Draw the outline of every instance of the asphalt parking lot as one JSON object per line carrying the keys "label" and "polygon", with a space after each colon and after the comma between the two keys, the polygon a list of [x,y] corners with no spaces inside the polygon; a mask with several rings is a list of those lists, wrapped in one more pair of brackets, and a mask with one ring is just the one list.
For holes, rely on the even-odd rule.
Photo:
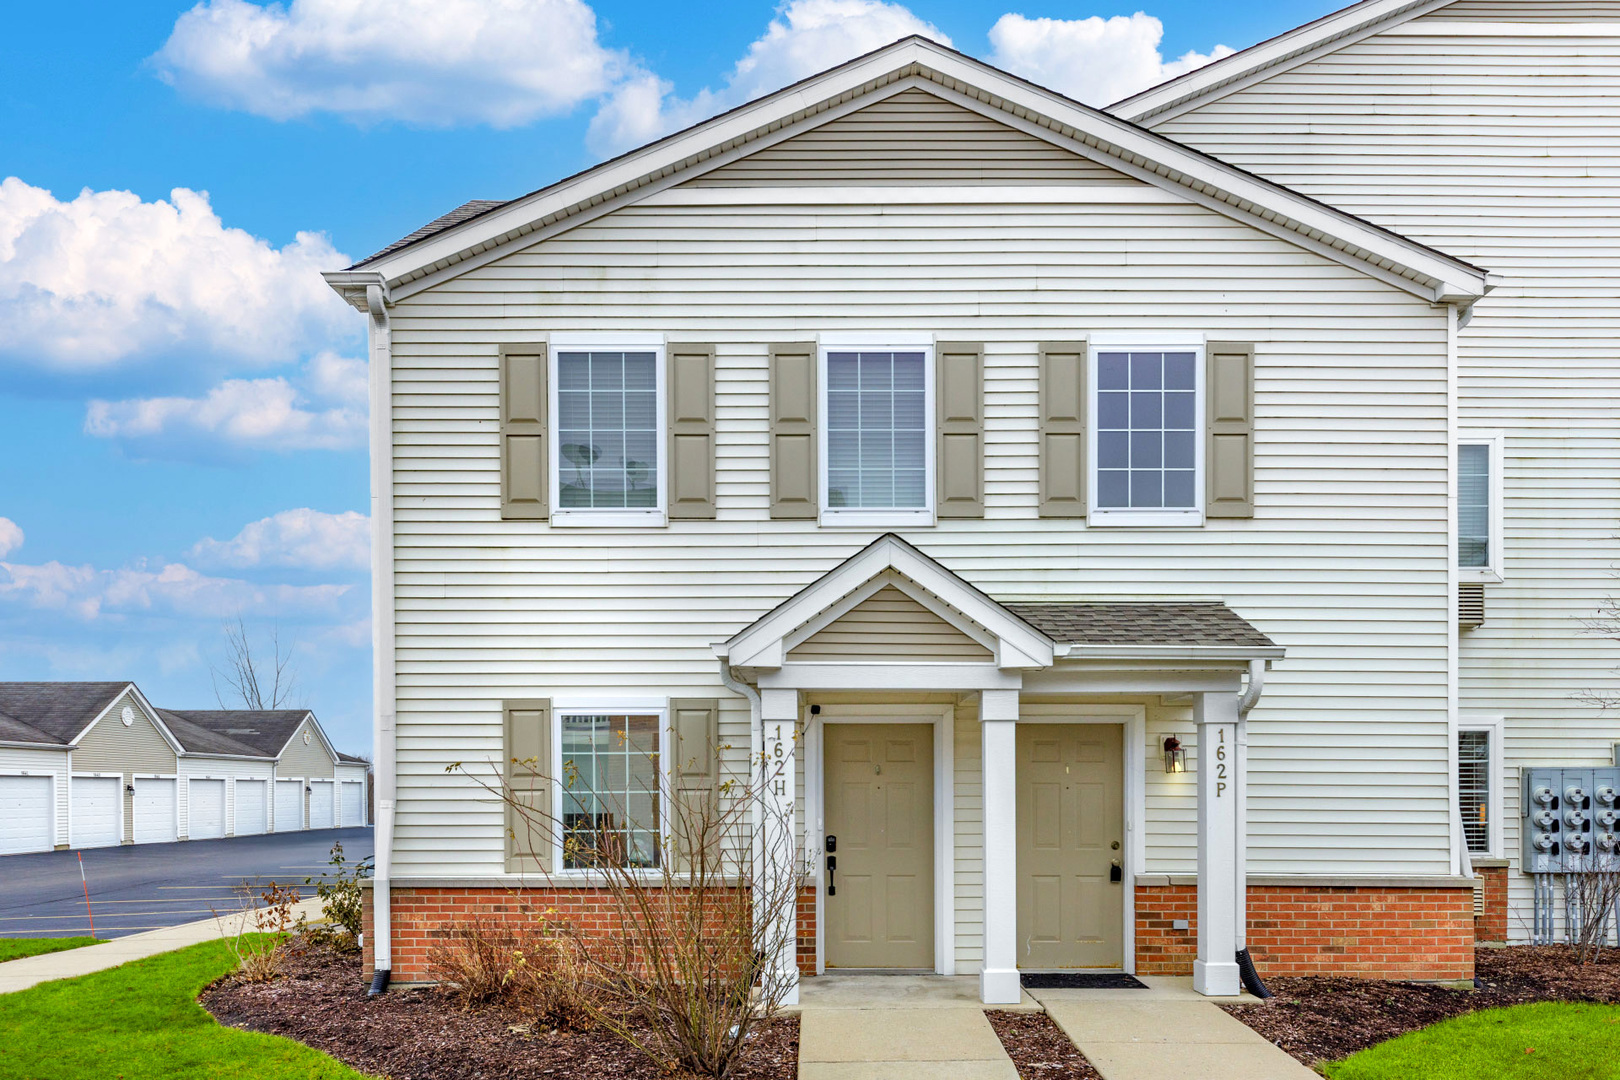
{"label": "asphalt parking lot", "polygon": [[78,852],[71,850],[0,857],[0,937],[57,937],[89,934],[92,914],[96,936],[108,938],[199,920],[240,910],[243,890],[260,891],[272,882],[296,886],[306,898],[315,894],[303,879],[324,877],[332,844],[342,842],[345,856],[352,862],[373,854],[373,829],[365,827],[295,832],[213,840],[89,849],[82,852],[91,910],[87,913]]}

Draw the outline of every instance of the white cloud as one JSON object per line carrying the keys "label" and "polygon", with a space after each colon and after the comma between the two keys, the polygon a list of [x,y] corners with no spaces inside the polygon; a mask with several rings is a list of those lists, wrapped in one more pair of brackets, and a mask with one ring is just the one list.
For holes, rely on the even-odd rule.
{"label": "white cloud", "polygon": [[330,351],[323,351],[314,356],[308,363],[308,386],[313,393],[326,400],[360,406],[366,405],[368,398],[368,368],[365,360],[344,357]]}
{"label": "white cloud", "polygon": [[902,5],[881,0],[790,0],[735,66],[722,90],[703,89],[689,100],[673,96],[671,84],[646,71],[630,73],[593,117],[587,138],[592,150],[607,155],[637,146],[913,34],[924,35],[949,46],[949,37]]}
{"label": "white cloud", "polygon": [[1172,61],[1165,61],[1158,51],[1164,30],[1160,20],[1140,11],[1132,15],[1065,20],[1046,18],[1031,19],[1016,13],[1003,14],[988,33],[994,50],[988,62],[1087,104],[1102,107],[1232,53],[1233,49],[1217,44],[1207,56],[1191,51]]}
{"label": "white cloud", "polygon": [[58,200],[48,191],[9,176],[0,187],[0,353],[54,368],[79,371],[102,369],[126,359],[188,348],[203,350],[220,359],[259,364],[284,361],[340,337],[349,339],[359,331],[354,315],[320,278],[319,272],[349,263],[322,234],[302,232],[281,249],[238,228],[226,228],[203,193],[177,187],[168,200],[145,202],[131,192],[82,190],[72,201]]}
{"label": "white cloud", "polygon": [[238,567],[281,566],[315,569],[366,569],[369,565],[370,548],[369,517],[354,511],[332,514],[299,507],[248,524],[234,538],[224,541],[206,538],[196,544],[189,554],[204,564]]}
{"label": "white cloud", "polygon": [[21,528],[8,518],[0,517],[0,557],[3,557],[22,545],[24,541],[24,534]]}
{"label": "white cloud", "polygon": [[55,561],[34,566],[0,561],[0,599],[19,600],[35,608],[65,610],[91,621],[103,615],[163,611],[183,616],[222,618],[242,612],[281,612],[330,608],[352,587],[348,585],[260,585],[237,579],[209,577],[183,564],[171,563],[152,570],[141,564],[110,571],[87,565],[71,566]]}
{"label": "white cloud", "polygon": [[284,377],[251,380],[231,379],[219,384],[202,397],[153,397],[117,401],[93,400],[88,405],[84,431],[95,437],[114,438],[156,449],[170,449],[222,443],[234,449],[262,449],[284,451],[315,449],[332,450],[349,449],[363,445],[366,429],[366,411],[344,406],[308,408],[306,398]]}
{"label": "white cloud", "polygon": [[327,111],[358,122],[397,120],[426,124],[483,123],[505,128],[563,112],[608,90],[626,63],[624,56],[599,44],[594,10],[582,0],[300,0],[262,5],[236,0],[205,0],[179,17],[167,42],[152,59],[161,77],[176,87],[211,102],[278,120]]}

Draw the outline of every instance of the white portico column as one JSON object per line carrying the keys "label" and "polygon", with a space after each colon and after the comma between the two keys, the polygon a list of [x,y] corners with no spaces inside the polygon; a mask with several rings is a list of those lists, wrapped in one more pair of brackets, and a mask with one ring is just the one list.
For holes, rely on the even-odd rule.
{"label": "white portico column", "polygon": [[[796,730],[799,717],[798,691],[794,689],[765,689],[761,691],[762,754],[761,767],[762,837],[763,859],[762,875],[772,884],[766,891],[775,896],[784,878],[796,880],[799,869],[799,847],[796,841]],[[789,987],[780,1003],[787,1005],[798,1004],[798,978],[796,948],[796,910],[789,907],[763,935],[774,951],[772,978]]]}
{"label": "white portico column", "polygon": [[1240,978],[1235,956],[1237,945],[1237,912],[1236,908],[1238,807],[1237,772],[1238,693],[1234,692],[1207,692],[1197,695],[1194,710],[1198,744],[1197,775],[1198,837],[1197,957],[1194,964],[1194,990],[1206,995],[1234,995],[1239,993]]}
{"label": "white portico column", "polygon": [[1016,767],[1016,734],[1019,692],[1011,690],[985,690],[981,697],[984,898],[984,962],[981,978],[981,1001],[986,1004],[1015,1004],[1021,1000],[1021,986],[1017,966]]}

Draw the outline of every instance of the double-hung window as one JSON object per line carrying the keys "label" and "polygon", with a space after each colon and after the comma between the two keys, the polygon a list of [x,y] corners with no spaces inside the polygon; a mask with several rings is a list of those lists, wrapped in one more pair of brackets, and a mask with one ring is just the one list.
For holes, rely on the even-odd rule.
{"label": "double-hung window", "polygon": [[1201,338],[1184,342],[1145,340],[1141,344],[1094,341],[1090,351],[1091,510],[1088,518],[1091,524],[1164,525],[1200,524],[1203,516],[1203,389],[1204,349]]}
{"label": "double-hung window", "polygon": [[1471,856],[1498,857],[1501,853],[1501,721],[1494,718],[1465,718],[1459,724],[1457,734],[1457,796],[1464,842]]}
{"label": "double-hung window", "polygon": [[931,524],[933,520],[934,462],[933,429],[933,344],[900,345],[824,344],[820,358],[823,434],[821,442],[822,522],[828,524],[873,525]]}
{"label": "double-hung window", "polygon": [[1500,581],[1502,576],[1502,519],[1501,436],[1492,432],[1460,438],[1457,448],[1457,540],[1459,577],[1465,581]]}
{"label": "double-hung window", "polygon": [[665,494],[664,348],[661,339],[594,339],[582,335],[578,339],[558,338],[553,343],[553,522],[608,525],[660,524],[664,521]]}
{"label": "double-hung window", "polygon": [[562,862],[564,870],[588,870],[603,862],[648,869],[657,869],[662,863],[665,813],[663,775],[665,710],[650,708],[625,709],[584,707],[556,709]]}

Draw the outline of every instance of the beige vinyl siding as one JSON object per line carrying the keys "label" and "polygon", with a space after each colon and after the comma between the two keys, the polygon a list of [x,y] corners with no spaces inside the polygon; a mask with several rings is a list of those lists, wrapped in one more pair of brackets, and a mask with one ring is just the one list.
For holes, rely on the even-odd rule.
{"label": "beige vinyl siding", "polygon": [[[1505,717],[1505,848],[1516,864],[1519,843],[1517,774],[1523,764],[1605,764],[1617,735],[1613,718],[1581,702],[1581,691],[1614,686],[1620,646],[1582,631],[1603,598],[1615,593],[1616,520],[1620,518],[1620,345],[1620,25],[1620,4],[1504,3],[1469,0],[1329,55],[1169,121],[1160,130],[1232,162],[1467,259],[1500,274],[1501,285],[1475,307],[1473,321],[1459,333],[1460,425],[1505,433],[1505,582],[1485,585],[1485,626],[1461,633],[1461,711]],[[1613,32],[1590,38],[1521,33],[1507,24],[1496,34],[1448,35],[1448,24],[1456,19],[1503,22],[1515,19],[1605,20]],[[1514,871],[1509,877],[1515,910],[1509,932],[1520,939],[1528,925],[1528,879]]]}
{"label": "beige vinyl siding", "polygon": [[[820,330],[901,329],[985,344],[985,517],[904,530],[909,540],[1000,599],[1222,597],[1289,648],[1256,715],[1256,783],[1250,803],[1255,872],[1444,873],[1449,862],[1446,739],[1446,403],[1444,314],[1407,294],[1154,188],[975,188],[937,202],[901,190],[881,203],[840,187],[675,188],[399,301],[393,310],[398,773],[397,874],[482,875],[501,871],[501,806],[446,764],[500,760],[502,699],[612,694],[721,698],[723,734],[745,758],[747,706],[720,686],[712,647],[870,541],[876,533],[769,518],[767,362],[769,343],[810,340]],[[499,519],[498,347],[579,328],[655,331],[716,344],[717,519],[652,529],[564,529]],[[1256,518],[1191,529],[1106,529],[1038,516],[1038,343],[1149,326],[1256,344]],[[1392,825],[1390,800],[1402,799],[1413,816]]]}
{"label": "beige vinyl siding", "polygon": [[[282,753],[276,768],[276,775],[283,778],[332,778],[335,774],[335,761],[327,751],[318,732],[314,731],[311,722],[306,719],[295,732]],[[306,745],[303,738],[307,731],[310,735],[310,742]]]}
{"label": "beige vinyl siding", "polygon": [[911,660],[930,661],[993,660],[991,651],[897,588],[889,584],[787,652],[788,660]]}
{"label": "beige vinyl siding", "polygon": [[[147,713],[133,691],[126,691],[80,741],[73,753],[73,770],[78,773],[121,773],[123,777],[123,842],[133,843],[133,796],[129,791],[135,774],[175,775],[177,767],[177,755]],[[126,705],[134,710],[135,720],[127,729],[121,721],[122,710]]]}
{"label": "beige vinyl siding", "polygon": [[789,139],[688,182],[697,187],[773,185],[900,184],[967,185],[1013,183],[1074,184],[1135,184],[1121,174],[919,89],[910,89]]}
{"label": "beige vinyl siding", "polygon": [[0,747],[0,774],[51,775],[54,779],[54,846],[66,846],[70,843],[69,822],[69,754],[66,750],[32,749]]}
{"label": "beige vinyl siding", "polygon": [[1526,22],[1586,22],[1620,18],[1620,0],[1474,0],[1460,0],[1424,17],[1431,21]]}

